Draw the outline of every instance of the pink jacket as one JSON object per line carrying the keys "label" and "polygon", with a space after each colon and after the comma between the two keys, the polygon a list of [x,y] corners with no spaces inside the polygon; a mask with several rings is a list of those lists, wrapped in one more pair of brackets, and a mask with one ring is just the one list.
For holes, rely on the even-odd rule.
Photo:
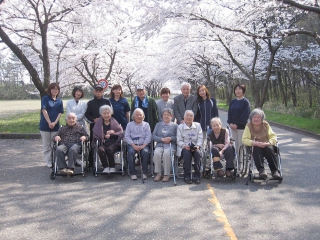
{"label": "pink jacket", "polygon": [[[98,120],[95,124],[93,130],[93,137],[92,146],[96,146],[95,145],[96,140],[100,140],[98,141],[104,143],[105,141],[103,129],[103,118],[100,116]],[[115,131],[115,134],[113,134],[118,136],[117,142],[116,140],[115,144],[116,142],[119,146],[121,140],[124,136],[122,127],[112,116],[110,119],[110,129]]]}

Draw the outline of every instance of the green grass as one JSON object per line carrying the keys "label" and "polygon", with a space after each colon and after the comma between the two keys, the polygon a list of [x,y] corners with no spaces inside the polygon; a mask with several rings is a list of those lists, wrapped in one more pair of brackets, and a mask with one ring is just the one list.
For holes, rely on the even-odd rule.
{"label": "green grass", "polygon": [[[4,118],[0,118],[0,133],[39,133],[38,129],[40,116],[39,111],[29,111],[31,112],[9,116]],[[267,116],[267,120],[281,124],[294,127],[316,133],[320,134],[320,119],[315,119],[299,117],[281,113],[271,110],[265,110],[266,116]],[[224,103],[218,103],[218,107],[222,109],[228,110],[228,105]],[[60,125],[65,125],[65,114],[62,114],[60,121]]]}
{"label": "green grass", "polygon": [[[40,115],[39,111],[32,111],[32,112],[20,114],[0,119],[0,133],[39,133],[39,125]],[[65,123],[65,114],[63,114],[60,120],[60,124],[64,125]]]}
{"label": "green grass", "polygon": [[[288,114],[286,114],[272,110],[267,110],[263,109],[266,115],[266,120],[269,121],[297,128],[320,134],[320,120],[318,119],[305,118]],[[228,110],[228,105],[224,103],[218,103],[218,108],[225,109],[223,110]]]}

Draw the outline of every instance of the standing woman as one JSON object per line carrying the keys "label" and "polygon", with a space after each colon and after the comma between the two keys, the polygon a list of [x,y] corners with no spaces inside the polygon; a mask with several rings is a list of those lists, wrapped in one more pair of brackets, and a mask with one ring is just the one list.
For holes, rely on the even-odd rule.
{"label": "standing woman", "polygon": [[212,118],[219,117],[218,113],[218,109],[216,104],[216,100],[214,98],[210,98],[210,95],[208,90],[204,85],[200,85],[197,89],[198,109],[198,110],[197,114],[195,118],[195,121],[200,123],[203,133],[203,137],[204,143],[205,145],[207,134],[207,128],[211,129],[211,125],[210,122]]}
{"label": "standing woman", "polygon": [[84,93],[82,88],[77,86],[73,89],[72,93],[73,99],[69,100],[67,103],[66,107],[66,111],[67,115],[71,113],[75,113],[77,118],[77,123],[81,124],[79,125],[85,126],[84,115],[86,111],[87,107],[87,103],[80,99],[84,97]]}
{"label": "standing woman", "polygon": [[242,136],[249,117],[250,111],[250,102],[245,97],[244,98],[246,89],[245,85],[241,84],[237,84],[234,88],[234,93],[236,97],[236,98],[232,100],[229,106],[228,113],[228,118],[227,122],[229,125],[231,129],[232,137],[235,141],[237,155],[239,152],[239,148],[242,143]]}
{"label": "standing woman", "polygon": [[43,151],[44,157],[46,161],[46,166],[50,168],[52,165],[51,157],[53,144],[52,139],[57,132],[59,128],[59,120],[63,112],[63,102],[58,96],[60,92],[60,86],[56,83],[51,83],[47,90],[48,95],[43,97],[41,101],[41,115],[39,127],[43,145]]}
{"label": "standing woman", "polygon": [[124,96],[123,91],[121,85],[117,84],[112,87],[109,100],[111,103],[113,108],[114,114],[113,116],[122,127],[124,132],[125,130],[127,125],[130,120],[130,108],[129,104],[127,100]]}

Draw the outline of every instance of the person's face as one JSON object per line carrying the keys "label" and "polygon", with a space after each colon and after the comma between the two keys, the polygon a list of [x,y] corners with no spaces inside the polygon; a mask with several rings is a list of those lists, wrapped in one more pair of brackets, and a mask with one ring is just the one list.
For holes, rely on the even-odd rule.
{"label": "person's face", "polygon": [[102,98],[104,91],[103,93],[103,89],[99,88],[98,88],[94,90],[94,94],[97,98],[101,99],[99,98]]}
{"label": "person's face", "polygon": [[141,111],[136,111],[134,116],[133,119],[137,124],[140,124],[143,120],[144,116],[143,118],[143,112]]}
{"label": "person's face", "polygon": [[59,92],[59,89],[56,87],[52,89],[51,88],[51,92],[50,90],[52,96],[57,96]]}
{"label": "person's face", "polygon": [[255,114],[252,118],[252,124],[255,125],[260,125],[262,123],[262,119],[260,115],[259,114]]}
{"label": "person's face", "polygon": [[191,124],[193,122],[194,118],[193,114],[191,113],[187,113],[184,118],[185,123],[187,124]]}
{"label": "person's face", "polygon": [[198,92],[199,96],[203,98],[204,97],[206,97],[206,92],[204,88],[202,87],[201,87]]}
{"label": "person's face", "polygon": [[142,99],[145,97],[145,90],[143,89],[140,89],[136,90],[136,93],[139,98]]}
{"label": "person's face", "polygon": [[76,123],[76,117],[73,115],[69,115],[67,118],[67,125],[70,126],[74,126]]}
{"label": "person's face", "polygon": [[164,112],[162,118],[163,116],[163,120],[165,123],[169,123],[172,119],[172,115],[170,113],[166,112]]}
{"label": "person's face", "polygon": [[168,101],[170,94],[168,93],[163,93],[161,96],[162,100],[166,102]]}
{"label": "person's face", "polygon": [[122,91],[120,90],[122,89],[118,88],[113,90],[112,89],[113,94],[117,97],[119,97],[120,96]]}
{"label": "person's face", "polygon": [[109,111],[108,110],[104,110],[101,115],[104,120],[109,121],[111,117],[111,115]]}
{"label": "person's face", "polygon": [[187,86],[183,86],[181,89],[182,94],[186,99],[190,94],[190,90],[189,86],[185,85]]}
{"label": "person's face", "polygon": [[211,127],[214,132],[220,132],[221,128],[221,126],[217,121],[213,121],[215,122],[212,122]]}
{"label": "person's face", "polygon": [[75,95],[75,99],[77,99],[77,100],[81,98],[82,94],[82,91],[78,90],[76,90]]}
{"label": "person's face", "polygon": [[243,95],[243,92],[242,88],[238,87],[236,87],[235,91],[235,95],[238,97],[243,97],[244,93]]}

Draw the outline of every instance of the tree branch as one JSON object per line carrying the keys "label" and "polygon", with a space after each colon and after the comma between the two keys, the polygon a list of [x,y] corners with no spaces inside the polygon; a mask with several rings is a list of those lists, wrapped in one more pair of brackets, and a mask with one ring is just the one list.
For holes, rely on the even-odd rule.
{"label": "tree branch", "polygon": [[310,12],[314,12],[315,13],[320,14],[320,10],[319,6],[315,6],[315,7],[307,5],[301,4],[295,1],[291,0],[278,0],[279,2],[283,2],[283,3],[297,8],[303,10]]}

